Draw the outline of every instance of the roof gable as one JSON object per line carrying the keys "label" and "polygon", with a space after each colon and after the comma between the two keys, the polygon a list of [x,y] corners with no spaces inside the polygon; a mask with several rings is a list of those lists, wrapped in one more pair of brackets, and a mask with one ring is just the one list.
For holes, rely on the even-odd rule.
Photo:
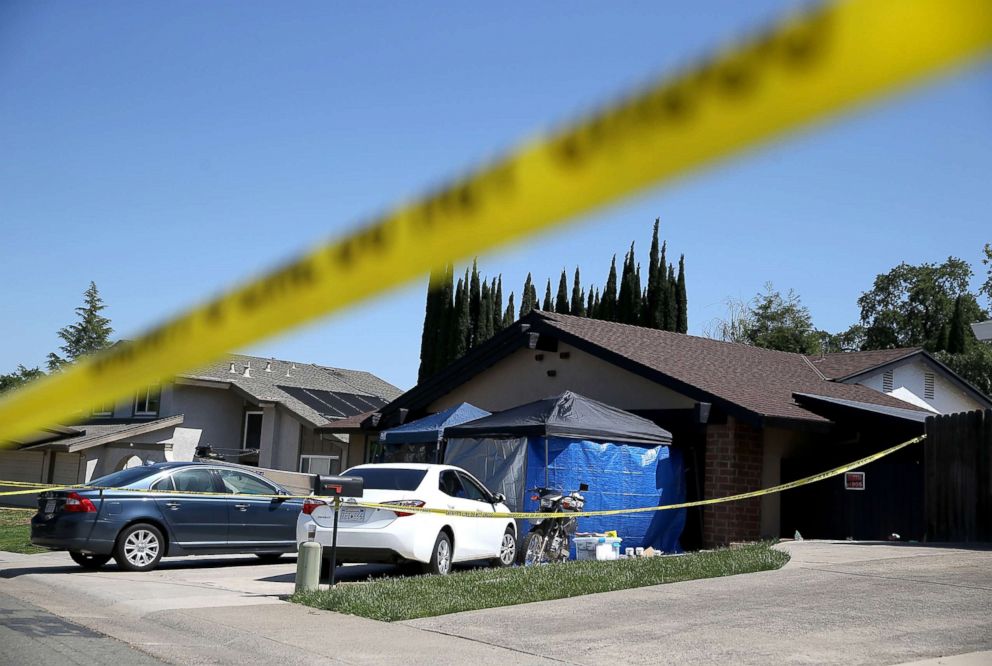
{"label": "roof gable", "polygon": [[882,350],[834,353],[818,356],[810,355],[806,357],[809,361],[826,379],[835,380],[840,380],[869,371],[918,354],[924,351],[919,347]]}
{"label": "roof gable", "polygon": [[621,356],[679,385],[691,387],[713,397],[716,402],[737,406],[762,417],[819,421],[826,419],[798,405],[793,398],[793,393],[811,393],[872,404],[906,408],[906,403],[866,387],[829,382],[824,379],[802,354],[783,352],[666,331],[549,313],[541,313],[542,318],[555,329]]}

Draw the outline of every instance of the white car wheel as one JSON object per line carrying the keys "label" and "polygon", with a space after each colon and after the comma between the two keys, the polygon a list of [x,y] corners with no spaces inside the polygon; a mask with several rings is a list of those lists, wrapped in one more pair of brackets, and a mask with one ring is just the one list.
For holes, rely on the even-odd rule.
{"label": "white car wheel", "polygon": [[129,571],[145,571],[153,569],[158,563],[164,554],[164,540],[160,531],[154,526],[147,524],[136,524],[125,529],[119,536],[114,551],[114,558],[121,569]]}
{"label": "white car wheel", "polygon": [[514,530],[509,526],[503,535],[500,546],[499,557],[492,561],[493,566],[504,567],[512,566],[515,562],[517,555],[517,545]]}
{"label": "white car wheel", "polygon": [[436,540],[432,553],[431,561],[424,566],[425,572],[429,574],[442,575],[446,575],[450,572],[452,560],[452,552],[453,550],[449,536],[444,532],[440,532]]}

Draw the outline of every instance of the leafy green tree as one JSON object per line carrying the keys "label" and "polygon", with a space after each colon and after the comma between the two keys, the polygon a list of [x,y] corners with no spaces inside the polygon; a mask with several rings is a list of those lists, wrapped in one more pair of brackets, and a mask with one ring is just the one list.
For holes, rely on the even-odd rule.
{"label": "leafy green tree", "polygon": [[547,281],[545,297],[544,298],[543,305],[541,309],[547,312],[554,312],[553,304],[551,296],[551,288],[550,277]]}
{"label": "leafy green tree", "polygon": [[590,285],[588,292],[587,303],[585,316],[593,319],[598,318],[597,313],[597,303],[594,294],[594,288]]}
{"label": "leafy green tree", "polygon": [[677,321],[674,330],[683,334],[687,333],[688,326],[687,317],[687,300],[684,258],[684,254],[680,256],[678,274],[676,288],[676,305]]}
{"label": "leafy green tree", "polygon": [[579,268],[576,267],[573,280],[570,308],[570,314],[581,317],[586,317],[586,305],[581,285]]}
{"label": "leafy green tree", "polygon": [[809,354],[817,352],[819,348],[819,333],[814,329],[809,311],[801,302],[799,296],[790,290],[785,297],[775,289],[771,283],[766,283],[764,293],[759,293],[752,301],[745,315],[741,330],[741,341],[754,346],[783,351]]}
{"label": "leafy green tree", "polygon": [[986,268],[986,278],[979,290],[979,294],[984,294],[988,302],[990,310],[992,310],[992,244],[986,243],[983,249],[984,255],[982,263]]}
{"label": "leafy green tree", "polygon": [[111,343],[110,337],[113,331],[109,319],[99,313],[106,308],[95,284],[92,280],[84,295],[84,305],[75,309],[78,321],[59,330],[58,335],[64,342],[60,349],[65,356],[61,356],[55,352],[49,353],[47,363],[49,371],[56,371],[68,364],[87,354],[109,347]]}
{"label": "leafy green tree", "polygon": [[871,290],[862,294],[858,301],[861,323],[865,328],[864,349],[881,349],[912,346],[922,346],[932,352],[944,348],[957,296],[962,296],[962,315],[966,321],[976,321],[984,315],[975,298],[968,290],[972,269],[966,262],[950,256],[943,264],[926,263],[918,265],[900,264],[888,272],[877,276]]}
{"label": "leafy green tree", "polygon": [[17,388],[33,380],[46,375],[39,367],[29,368],[19,364],[14,372],[6,374],[0,374],[0,393]]}
{"label": "leafy green tree", "polygon": [[964,379],[969,382],[988,397],[992,398],[992,343],[975,343],[964,353],[953,354],[943,351],[936,352],[934,356],[949,367]]}
{"label": "leafy green tree", "polygon": [[562,268],[555,303],[555,312],[568,315],[570,312],[570,305],[568,295],[568,290],[566,272]]}
{"label": "leafy green tree", "polygon": [[606,284],[600,298],[597,310],[597,318],[608,321],[616,321],[617,317],[617,305],[618,301],[617,290],[616,254],[611,260],[611,265]]}

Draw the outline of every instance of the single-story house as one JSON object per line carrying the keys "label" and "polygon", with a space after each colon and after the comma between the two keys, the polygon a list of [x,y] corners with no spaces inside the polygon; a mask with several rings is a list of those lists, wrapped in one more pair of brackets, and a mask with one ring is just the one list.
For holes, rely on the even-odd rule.
{"label": "single-story house", "polygon": [[[688,498],[714,498],[767,487],[862,457],[922,433],[924,420],[935,411],[991,407],[988,399],[921,350],[812,357],[605,321],[534,311],[362,421],[363,436],[467,402],[494,412],[570,390],[650,419],[673,434],[673,445],[683,449]],[[806,499],[832,509],[822,514],[794,512],[795,503],[775,494],[748,501],[714,505],[690,513],[682,543],[688,548],[787,535],[800,528],[815,536],[878,538],[913,524],[915,507],[922,502],[922,476],[904,484],[898,474],[885,472],[886,483],[868,482],[869,491],[858,496],[859,503],[885,493],[908,507],[898,517],[857,508],[851,493],[835,496],[835,482],[823,483],[820,496]],[[913,465],[923,451],[912,447],[874,466],[874,473],[889,465]],[[903,387],[919,398],[908,401],[886,393],[890,376],[892,391]]]}

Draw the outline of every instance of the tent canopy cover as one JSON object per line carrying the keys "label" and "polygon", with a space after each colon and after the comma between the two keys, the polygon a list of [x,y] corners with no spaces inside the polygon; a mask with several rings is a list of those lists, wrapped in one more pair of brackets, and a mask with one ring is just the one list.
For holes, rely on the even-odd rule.
{"label": "tent canopy cover", "polygon": [[491,413],[468,403],[464,402],[456,406],[414,421],[380,432],[380,442],[387,444],[418,443],[436,443],[444,436],[446,428],[484,417],[490,416]]}
{"label": "tent canopy cover", "polygon": [[[560,395],[515,408],[446,430],[447,445],[444,462],[467,469],[494,491],[503,493],[511,510],[533,512],[539,508],[527,490],[541,485],[575,491],[582,482],[591,486],[586,493],[586,510],[620,509],[678,503],[686,498],[681,450],[670,447],[671,435],[648,420],[570,392]],[[598,532],[617,529],[625,547],[650,546],[666,552],[680,552],[679,539],[685,523],[685,509],[656,512],[579,518],[579,531]],[[521,535],[530,527],[524,522],[519,524]]]}
{"label": "tent canopy cover", "polygon": [[516,407],[453,427],[446,428],[445,435],[448,439],[470,437],[475,438],[516,435],[522,436],[562,437],[605,442],[624,442],[640,444],[671,444],[672,434],[650,421],[620,409],[566,390],[561,394]]}

